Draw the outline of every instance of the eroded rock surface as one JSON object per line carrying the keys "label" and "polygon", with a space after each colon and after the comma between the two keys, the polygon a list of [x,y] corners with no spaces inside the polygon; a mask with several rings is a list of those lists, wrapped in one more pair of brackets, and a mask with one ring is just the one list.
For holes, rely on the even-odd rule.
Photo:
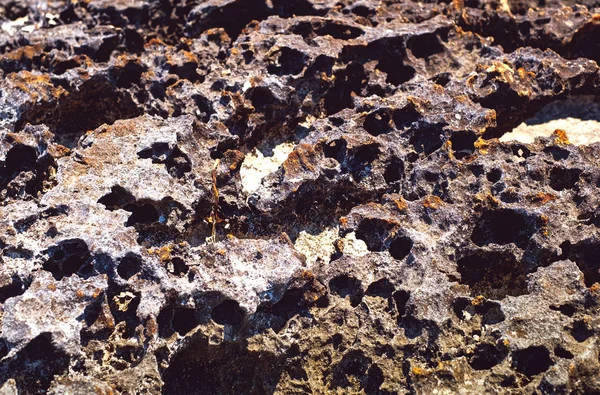
{"label": "eroded rock surface", "polygon": [[43,2],[0,0],[0,394],[303,394],[307,393],[424,394],[482,393],[513,394],[600,394],[600,146],[593,128],[598,124],[600,3],[593,1],[417,1],[241,0]]}

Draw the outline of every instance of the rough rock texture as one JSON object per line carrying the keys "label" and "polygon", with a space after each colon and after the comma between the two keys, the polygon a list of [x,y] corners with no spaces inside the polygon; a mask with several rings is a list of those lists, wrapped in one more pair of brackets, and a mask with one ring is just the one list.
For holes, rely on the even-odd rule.
{"label": "rough rock texture", "polygon": [[[303,394],[307,393],[422,394],[600,394],[600,144],[572,145],[598,139],[587,127],[599,121],[600,2],[541,0],[388,1],[314,0],[57,1],[0,0],[0,394]],[[530,125],[544,125],[545,136],[525,143],[507,137],[531,134]]]}

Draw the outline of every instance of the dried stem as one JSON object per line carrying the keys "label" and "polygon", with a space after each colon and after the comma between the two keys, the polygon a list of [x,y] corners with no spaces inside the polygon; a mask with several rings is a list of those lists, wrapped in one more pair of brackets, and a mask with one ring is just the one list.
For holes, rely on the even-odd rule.
{"label": "dried stem", "polygon": [[217,224],[220,220],[218,215],[219,207],[219,194],[217,186],[217,169],[221,159],[216,159],[212,171],[212,183],[213,205],[211,215],[212,230],[211,235],[211,242],[217,242],[216,232],[216,228]]}

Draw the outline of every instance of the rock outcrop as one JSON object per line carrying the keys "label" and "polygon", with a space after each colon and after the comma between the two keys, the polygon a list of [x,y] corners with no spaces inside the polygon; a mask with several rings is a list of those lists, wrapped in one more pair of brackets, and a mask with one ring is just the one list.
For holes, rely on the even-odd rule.
{"label": "rock outcrop", "polygon": [[531,142],[509,141],[510,132],[561,119],[560,108],[577,108],[583,121],[596,122],[600,90],[600,1],[471,0],[446,2],[293,0],[69,1],[0,1],[0,394],[302,394],[306,393],[425,394],[481,393],[512,394],[600,393],[600,145],[577,136],[582,123],[568,130],[555,129]]}

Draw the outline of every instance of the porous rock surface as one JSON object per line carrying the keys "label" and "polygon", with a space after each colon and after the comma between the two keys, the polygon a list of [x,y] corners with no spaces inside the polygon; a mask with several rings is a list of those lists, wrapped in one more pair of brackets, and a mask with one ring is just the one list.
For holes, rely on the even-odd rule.
{"label": "porous rock surface", "polygon": [[530,143],[498,139],[545,108],[596,100],[600,87],[600,1],[473,0],[433,2],[300,0],[0,1],[0,394],[314,394],[335,393],[394,394],[600,394],[600,193],[600,144],[575,146],[568,141],[577,130],[559,131]]}

